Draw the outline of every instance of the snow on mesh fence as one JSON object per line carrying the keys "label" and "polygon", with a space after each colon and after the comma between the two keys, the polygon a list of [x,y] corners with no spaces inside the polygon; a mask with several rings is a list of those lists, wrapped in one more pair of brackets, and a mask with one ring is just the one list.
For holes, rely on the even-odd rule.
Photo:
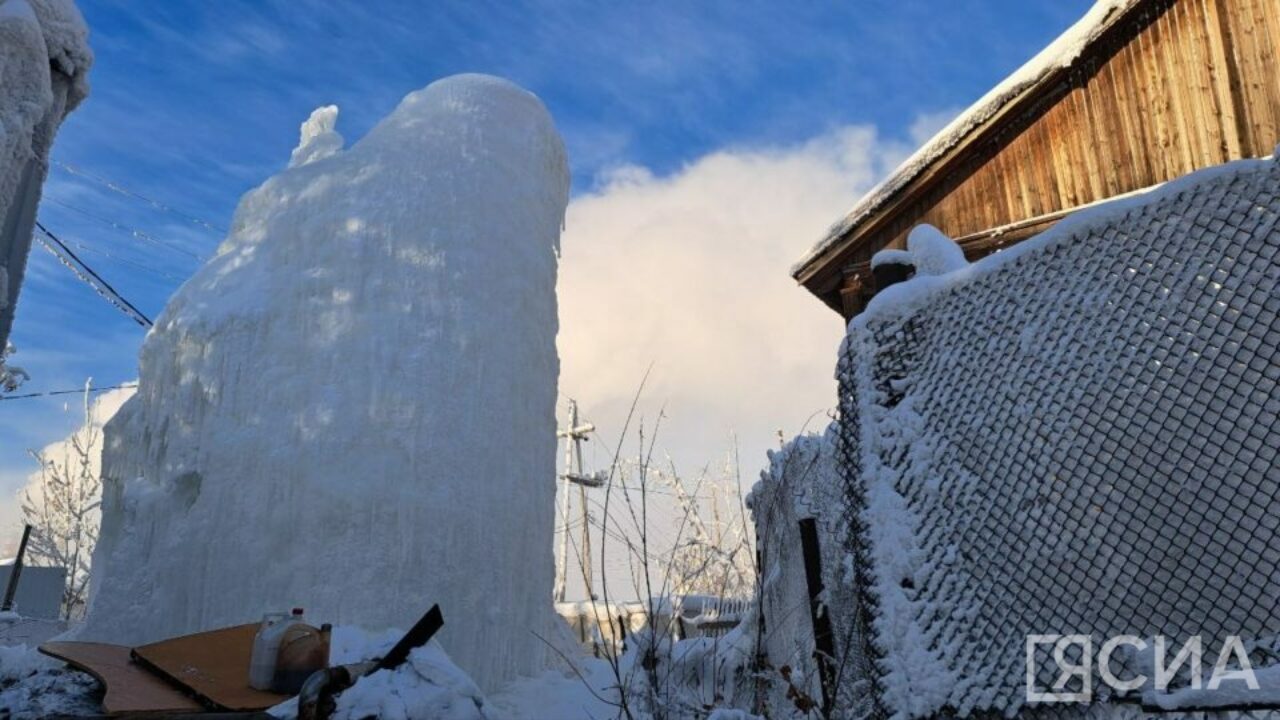
{"label": "snow on mesh fence", "polygon": [[[1032,634],[1093,634],[1095,646],[1115,635],[1166,636],[1177,648],[1189,636],[1202,635],[1209,667],[1226,634],[1260,639],[1280,633],[1280,422],[1280,242],[1277,162],[1254,161],[1198,176],[1086,222],[1076,222],[960,282],[940,283],[896,314],[870,312],[855,324],[842,350],[838,455],[853,523],[848,533],[854,587],[834,609],[842,623],[872,626],[840,649],[854,658],[842,684],[859,683],[849,713],[899,717],[1025,711],[1025,639]],[[1035,669],[1037,683],[1047,688],[1057,674],[1046,657]],[[1036,706],[1040,713],[1085,714],[1086,708]]]}

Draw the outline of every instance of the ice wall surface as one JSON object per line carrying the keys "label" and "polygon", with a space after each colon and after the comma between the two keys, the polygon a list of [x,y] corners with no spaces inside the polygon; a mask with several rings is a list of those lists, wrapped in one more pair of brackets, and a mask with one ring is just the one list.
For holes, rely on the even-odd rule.
{"label": "ice wall surface", "polygon": [[316,621],[406,628],[437,601],[447,620],[441,639],[453,657],[487,690],[509,676],[538,670],[549,660],[542,636],[552,633],[554,485],[558,239],[568,195],[568,172],[562,141],[537,97],[499,78],[463,74],[410,94],[364,138],[346,150],[335,128],[336,108],[321,108],[305,125],[290,167],[244,196],[219,253],[175,294],[141,349],[139,393],[108,426],[104,465],[108,481],[94,595],[83,638],[135,643],[222,625],[256,621],[263,611],[303,605]]}

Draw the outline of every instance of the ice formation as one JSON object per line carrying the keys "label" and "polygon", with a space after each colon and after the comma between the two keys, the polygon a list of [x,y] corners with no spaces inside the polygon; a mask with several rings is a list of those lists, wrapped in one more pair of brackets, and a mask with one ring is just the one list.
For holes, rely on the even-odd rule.
{"label": "ice formation", "polygon": [[557,321],[555,291],[558,243],[569,183],[563,143],[537,97],[498,78],[463,74],[410,94],[364,138],[342,151],[328,109],[311,117],[291,167],[245,195],[219,253],[175,294],[141,349],[139,392],[107,427],[103,530],[95,562],[98,574],[83,638],[135,643],[217,626],[256,621],[264,611],[303,606],[316,621],[407,628],[435,602],[447,620],[439,639],[485,691],[514,676],[539,672],[552,657],[543,640],[557,629],[551,608]]}

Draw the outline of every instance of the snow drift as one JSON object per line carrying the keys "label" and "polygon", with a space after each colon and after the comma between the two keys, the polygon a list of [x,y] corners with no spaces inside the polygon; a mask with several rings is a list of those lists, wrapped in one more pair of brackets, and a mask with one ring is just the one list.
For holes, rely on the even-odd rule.
{"label": "snow drift", "polygon": [[228,237],[214,258],[176,293],[142,347],[139,392],[107,427],[103,529],[94,564],[99,574],[82,638],[135,643],[222,625],[256,621],[264,611],[299,605],[319,621],[377,627],[408,627],[433,603],[440,603],[447,621],[440,640],[483,689],[544,667],[550,657],[542,640],[556,629],[551,608],[557,324],[555,289],[559,232],[567,200],[568,174],[563,143],[538,98],[498,78],[464,74],[412,93],[361,140],[346,150],[336,128],[337,108],[321,108],[305,125],[290,167],[243,197]]}

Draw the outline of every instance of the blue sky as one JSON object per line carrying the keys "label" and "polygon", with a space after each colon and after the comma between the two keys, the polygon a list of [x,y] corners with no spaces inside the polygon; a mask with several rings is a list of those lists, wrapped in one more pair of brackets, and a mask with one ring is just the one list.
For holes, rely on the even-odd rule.
{"label": "blue sky", "polygon": [[[329,0],[120,2],[81,0],[97,59],[91,74],[92,94],[64,125],[54,150],[55,162],[40,213],[42,221],[148,315],[157,315],[172,292],[217,245],[240,195],[285,165],[303,119],[318,105],[336,103],[343,109],[339,128],[350,144],[409,92],[448,74],[470,71],[504,75],[543,97],[567,142],[576,196],[595,191],[618,166],[640,166],[658,178],[674,174],[717,151],[795,145],[845,126],[871,127],[884,137],[910,143],[909,129],[920,117],[962,109],[1049,42],[1088,9],[1086,0],[992,0],[820,2],[333,2]],[[24,392],[75,388],[91,375],[97,384],[112,384],[136,377],[136,353],[144,333],[36,247],[11,337],[20,350],[14,361],[32,373]],[[61,397],[0,402],[0,506],[32,467],[23,450],[44,445],[70,432],[75,421]],[[795,237],[795,257],[816,238]]]}

